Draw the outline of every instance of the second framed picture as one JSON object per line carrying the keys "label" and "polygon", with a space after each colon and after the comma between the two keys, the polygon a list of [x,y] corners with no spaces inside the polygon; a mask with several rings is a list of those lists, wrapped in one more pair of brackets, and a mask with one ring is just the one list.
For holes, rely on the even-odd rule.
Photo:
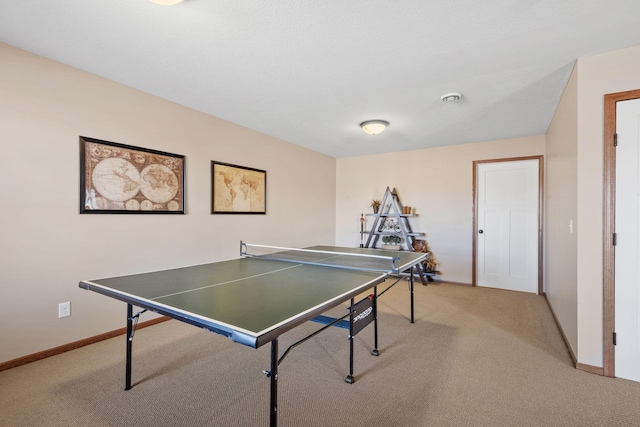
{"label": "second framed picture", "polygon": [[266,214],[266,171],[253,168],[212,161],[211,165],[212,185],[212,214]]}

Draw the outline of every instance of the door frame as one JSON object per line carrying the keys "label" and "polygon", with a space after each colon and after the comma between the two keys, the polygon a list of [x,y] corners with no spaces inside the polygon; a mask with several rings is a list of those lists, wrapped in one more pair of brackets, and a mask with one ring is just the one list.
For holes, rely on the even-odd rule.
{"label": "door frame", "polygon": [[616,169],[616,154],[614,142],[616,131],[616,102],[631,100],[640,98],[640,89],[608,94],[604,95],[604,123],[603,140],[604,154],[603,169],[603,285],[603,376],[615,377],[615,347],[613,343],[613,338],[615,330],[615,254],[613,242],[613,235],[615,231],[615,201]]}
{"label": "door frame", "polygon": [[538,221],[538,287],[538,295],[543,295],[543,201],[544,167],[544,155],[538,155],[536,156],[530,156],[509,158],[482,160],[473,161],[472,188],[473,207],[472,236],[472,286],[477,287],[477,236],[478,232],[477,181],[477,165],[485,163],[493,163],[508,162],[528,160],[538,160],[538,213],[537,217]]}

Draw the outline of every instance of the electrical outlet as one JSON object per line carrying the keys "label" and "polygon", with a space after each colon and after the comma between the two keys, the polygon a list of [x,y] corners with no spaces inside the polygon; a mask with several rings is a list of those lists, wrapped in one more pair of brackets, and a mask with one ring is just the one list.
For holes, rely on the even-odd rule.
{"label": "electrical outlet", "polygon": [[71,315],[71,307],[70,302],[64,302],[59,304],[59,308],[58,317],[60,318],[67,317]]}

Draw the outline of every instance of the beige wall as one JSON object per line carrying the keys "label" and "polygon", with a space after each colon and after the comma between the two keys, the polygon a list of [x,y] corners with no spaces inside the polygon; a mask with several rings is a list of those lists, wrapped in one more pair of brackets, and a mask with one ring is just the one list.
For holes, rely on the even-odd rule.
{"label": "beige wall", "polygon": [[[78,288],[78,280],[97,278],[201,263],[238,257],[239,241],[300,246],[317,243],[333,244],[335,232],[335,159],[261,134],[55,62],[0,44],[0,180],[2,255],[0,259],[0,363],[122,327],[125,320],[125,304]],[[186,215],[79,215],[79,135],[186,155]],[[210,215],[210,163],[211,159],[267,170],[267,215]],[[72,317],[57,319],[57,305],[65,301],[72,301]]]}
{"label": "beige wall", "polygon": [[632,48],[625,49],[579,59],[577,64],[578,80],[577,177],[578,247],[577,251],[578,311],[578,362],[603,367],[603,303],[602,299],[603,289],[602,251],[603,242],[603,98],[605,94],[625,91],[640,88],[640,45]]}
{"label": "beige wall", "polygon": [[418,216],[410,221],[413,230],[425,232],[425,237],[439,261],[443,280],[465,283],[472,283],[472,221],[473,217],[472,174],[472,161],[480,160],[518,157],[545,154],[545,135],[525,138],[504,140],[349,158],[337,159],[336,238],[337,245],[351,246],[360,245],[359,224],[360,213],[372,212],[369,206],[373,198],[381,199],[387,186],[396,189],[403,204],[415,207]]}
{"label": "beige wall", "polygon": [[[548,300],[559,322],[574,355],[577,355],[577,295],[578,289],[576,261],[577,257],[577,134],[578,72],[574,70],[564,91],[547,134],[546,167],[545,244],[545,289]],[[573,222],[573,235],[570,231],[570,221]]]}

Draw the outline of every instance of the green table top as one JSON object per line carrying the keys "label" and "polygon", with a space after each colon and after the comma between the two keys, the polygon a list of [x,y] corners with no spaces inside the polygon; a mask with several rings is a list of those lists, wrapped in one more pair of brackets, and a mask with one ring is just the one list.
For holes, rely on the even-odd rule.
{"label": "green table top", "polygon": [[[80,282],[80,287],[100,293],[225,335],[240,343],[254,347],[259,347],[299,324],[367,290],[384,281],[390,272],[375,272],[254,258],[239,259],[154,272]],[[308,249],[339,252],[356,252],[368,254],[397,256],[398,271],[404,271],[424,259],[425,254],[410,252],[394,252],[369,249],[317,246]]]}

